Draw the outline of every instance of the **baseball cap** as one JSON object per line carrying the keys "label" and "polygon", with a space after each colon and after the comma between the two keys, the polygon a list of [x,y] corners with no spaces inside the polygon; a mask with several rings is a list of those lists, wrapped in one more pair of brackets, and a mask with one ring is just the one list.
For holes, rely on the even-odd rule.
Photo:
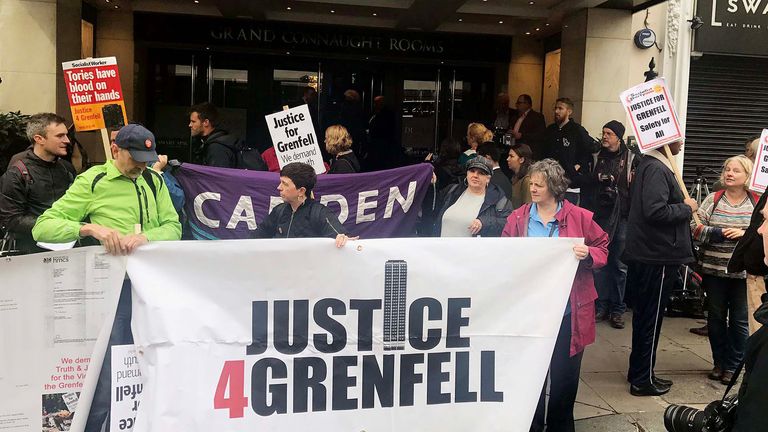
{"label": "baseball cap", "polygon": [[466,167],[468,172],[471,169],[479,169],[485,172],[486,174],[491,175],[492,171],[490,164],[486,158],[481,156],[476,156],[476,157],[468,161]]}
{"label": "baseball cap", "polygon": [[137,124],[129,124],[120,129],[114,141],[118,147],[129,150],[132,158],[137,162],[153,162],[158,160],[158,156],[156,150],[156,143],[154,135],[149,130],[142,126]]}

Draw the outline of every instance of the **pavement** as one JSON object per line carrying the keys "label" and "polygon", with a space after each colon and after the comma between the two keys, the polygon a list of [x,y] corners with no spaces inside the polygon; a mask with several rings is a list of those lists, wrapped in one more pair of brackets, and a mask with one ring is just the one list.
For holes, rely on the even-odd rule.
{"label": "pavement", "polygon": [[726,387],[718,381],[709,380],[706,375],[713,367],[709,343],[707,338],[690,333],[688,329],[702,326],[705,321],[686,318],[664,318],[657,356],[656,375],[673,380],[674,384],[669,393],[658,397],[637,397],[630,395],[626,378],[631,345],[631,311],[624,315],[627,325],[623,330],[614,329],[606,322],[597,323],[597,341],[586,349],[582,363],[580,384],[574,411],[577,432],[662,432],[666,430],[663,423],[663,412],[669,404],[680,404],[702,409],[711,401],[721,398]]}

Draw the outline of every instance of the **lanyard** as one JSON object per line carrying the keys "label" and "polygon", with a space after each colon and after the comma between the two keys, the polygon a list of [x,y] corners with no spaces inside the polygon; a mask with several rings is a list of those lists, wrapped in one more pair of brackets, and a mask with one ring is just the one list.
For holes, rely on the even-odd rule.
{"label": "lanyard", "polygon": [[548,235],[548,237],[552,237],[554,233],[556,228],[557,228],[557,223],[556,219],[552,225],[552,226]]}

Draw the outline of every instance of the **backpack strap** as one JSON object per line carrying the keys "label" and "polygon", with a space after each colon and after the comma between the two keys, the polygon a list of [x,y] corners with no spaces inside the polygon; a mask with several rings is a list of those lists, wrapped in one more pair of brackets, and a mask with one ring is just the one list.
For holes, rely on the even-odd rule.
{"label": "backpack strap", "polygon": [[748,192],[748,196],[753,206],[754,207],[759,200],[760,198],[760,196],[756,193],[750,190]]}
{"label": "backpack strap", "polygon": [[718,204],[721,200],[725,194],[725,190],[723,189],[724,190],[717,191],[714,196],[712,209],[710,213],[710,217],[711,217]]}
{"label": "backpack strap", "polygon": [[28,169],[25,164],[20,158],[14,162],[13,166],[18,169],[27,187],[35,182],[34,181],[30,174]]}
{"label": "backpack strap", "polygon": [[[142,176],[153,194],[156,202],[157,200],[157,188],[154,181],[153,177],[160,177],[160,175],[152,169],[147,168],[142,172]],[[160,178],[160,185],[161,190],[163,183],[162,178]]]}
{"label": "backpack strap", "polygon": [[107,174],[106,172],[102,172],[102,173],[97,174],[94,178],[91,185],[91,192],[93,193],[95,189],[97,183]]}

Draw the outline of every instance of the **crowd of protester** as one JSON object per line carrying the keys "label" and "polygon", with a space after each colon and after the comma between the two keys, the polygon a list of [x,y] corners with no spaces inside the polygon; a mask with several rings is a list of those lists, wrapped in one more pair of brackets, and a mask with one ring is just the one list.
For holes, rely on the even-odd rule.
{"label": "crowd of protester", "polygon": [[[624,124],[614,119],[605,124],[597,141],[572,119],[575,104],[566,97],[556,100],[553,123],[546,127],[542,114],[532,110],[531,96],[520,95],[513,110],[506,95],[500,95],[495,117],[488,127],[478,121],[467,126],[465,148],[453,138],[442,141],[438,156],[430,154],[425,161],[433,164],[432,191],[421,207],[418,235],[446,237],[565,237],[585,239],[572,249],[580,263],[563,315],[547,378],[530,430],[573,431],[573,412],[584,348],[595,341],[596,324],[606,319],[615,329],[623,329],[627,302],[632,309],[632,347],[627,378],[632,396],[659,396],[669,391],[673,381],[657,376],[654,370],[664,314],[672,289],[681,282],[680,265],[697,265],[707,294],[707,320],[714,367],[708,377],[729,385],[748,348],[746,265],[734,271],[728,261],[744,262],[747,256],[736,244],[751,229],[757,236],[766,230],[763,215],[765,200],[747,189],[753,161],[743,154],[725,160],[720,180],[722,190],[712,193],[700,204],[684,196],[668,158],[656,149],[641,155],[626,145]],[[157,154],[154,134],[139,124],[130,124],[112,132],[110,147],[111,159],[76,176],[73,166],[62,159],[69,144],[64,118],[50,112],[31,116],[27,127],[30,149],[15,156],[0,180],[0,224],[5,231],[5,244],[13,243],[23,254],[43,251],[36,242],[102,244],[110,254],[128,254],[147,242],[181,239],[183,194],[166,157]],[[193,162],[210,166],[267,170],[280,172],[279,194],[284,203],[274,207],[253,233],[253,238],[330,237],[341,247],[353,238],[325,206],[311,194],[317,178],[312,166],[294,162],[279,168],[274,151],[245,156],[249,147],[221,127],[215,106],[202,103],[191,108],[189,128],[195,143]],[[364,132],[341,122],[323,131],[327,174],[360,173]],[[125,282],[109,344],[130,343],[130,288]],[[102,426],[109,408],[99,396],[109,384],[100,380],[88,427]],[[380,144],[391,131],[391,119],[382,99],[377,101],[376,138]],[[357,95],[350,93],[345,118],[359,117],[353,106]],[[682,141],[668,145],[673,156],[681,151]],[[372,153],[386,158],[392,155],[382,147]],[[759,271],[768,272],[761,254]],[[101,374],[108,377],[108,358]],[[372,165],[389,168],[390,162]],[[695,255],[694,242],[702,246]],[[745,148],[754,155],[752,143]]]}

